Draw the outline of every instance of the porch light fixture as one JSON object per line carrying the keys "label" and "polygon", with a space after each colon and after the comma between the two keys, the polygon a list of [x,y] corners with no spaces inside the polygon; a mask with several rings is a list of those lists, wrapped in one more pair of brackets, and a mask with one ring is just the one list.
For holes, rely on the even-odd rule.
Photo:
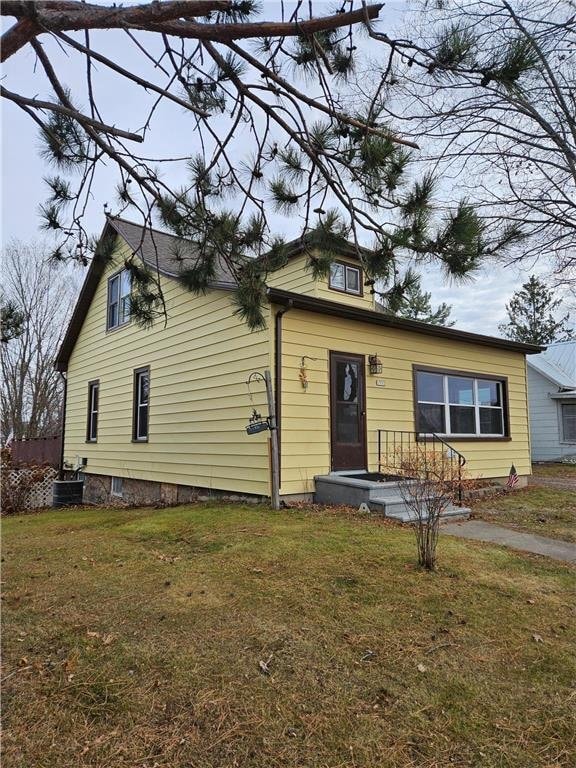
{"label": "porch light fixture", "polygon": [[376,375],[381,374],[383,370],[383,366],[381,361],[377,355],[370,355],[368,358],[368,363],[369,373],[372,375]]}

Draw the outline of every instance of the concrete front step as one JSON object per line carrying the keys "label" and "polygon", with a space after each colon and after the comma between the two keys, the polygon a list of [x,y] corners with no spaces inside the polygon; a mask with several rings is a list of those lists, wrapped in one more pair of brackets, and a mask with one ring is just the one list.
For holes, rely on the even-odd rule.
{"label": "concrete front step", "polygon": [[[375,513],[380,514],[388,518],[397,520],[401,522],[408,523],[416,522],[418,518],[414,511],[409,508],[402,498],[392,501],[388,499],[374,499],[369,501],[368,505],[371,511]],[[443,520],[447,519],[454,520],[464,520],[469,518],[471,512],[470,508],[451,505],[442,511],[440,518]]]}
{"label": "concrete front step", "polygon": [[[315,501],[322,504],[342,504],[358,507],[364,502],[374,514],[378,514],[407,523],[413,522],[417,519],[415,514],[410,510],[400,492],[400,483],[396,481],[381,482],[357,479],[349,475],[324,475],[315,477],[316,488]],[[470,509],[451,505],[442,512],[442,519],[467,519],[470,514]]]}
{"label": "concrete front step", "polygon": [[374,498],[384,498],[390,496],[399,496],[399,489],[400,485],[398,481],[382,482],[355,479],[352,475],[324,475],[315,477],[315,499],[317,503],[349,504],[353,506],[359,506],[362,502],[367,503]]}

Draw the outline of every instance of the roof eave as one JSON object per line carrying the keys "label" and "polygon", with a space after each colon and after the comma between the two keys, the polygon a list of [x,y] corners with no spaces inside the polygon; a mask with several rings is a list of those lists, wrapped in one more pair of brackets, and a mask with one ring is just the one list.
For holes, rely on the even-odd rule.
{"label": "roof eave", "polygon": [[419,333],[436,337],[462,341],[518,352],[528,355],[542,352],[544,348],[538,345],[527,344],[444,327],[427,324],[382,313],[342,304],[326,300],[294,293],[276,288],[269,288],[267,293],[270,301],[275,304],[358,321]]}
{"label": "roof eave", "polygon": [[576,400],[576,389],[570,390],[564,392],[552,393],[549,396],[550,398],[555,400],[568,399]]}

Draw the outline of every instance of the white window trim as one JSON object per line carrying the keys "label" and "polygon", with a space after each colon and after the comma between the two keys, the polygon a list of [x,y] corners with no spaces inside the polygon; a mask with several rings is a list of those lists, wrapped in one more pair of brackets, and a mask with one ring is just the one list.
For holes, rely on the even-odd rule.
{"label": "white window trim", "polygon": [[[128,305],[128,310],[122,321],[120,321],[120,314],[124,299],[129,298],[131,294],[131,289],[126,293],[122,293],[123,275],[128,273],[128,269],[123,269],[108,277],[108,289],[106,311],[106,324],[107,330],[113,330],[127,324],[131,318],[130,308]],[[118,280],[118,297],[116,302],[110,302],[111,286],[114,280]],[[117,320],[114,325],[110,325],[110,310],[113,305],[116,305],[116,314]]]}
{"label": "white window trim", "polygon": [[[357,296],[362,296],[362,272],[361,268],[341,261],[335,261],[334,264],[342,266],[344,270],[344,288],[337,287],[332,284],[332,276],[331,269],[329,273],[328,284],[329,289],[340,293],[344,293]],[[348,271],[353,271],[357,273],[358,277],[358,289],[350,289],[348,283]]]}
{"label": "white window trim", "polygon": [[564,407],[568,405],[576,405],[576,401],[575,403],[567,402],[569,403],[560,403],[560,430],[561,438],[560,442],[564,445],[576,445],[576,438],[572,439],[566,437],[566,433],[564,417]]}
{"label": "white window trim", "polygon": [[[447,374],[423,369],[417,369],[416,373],[428,373],[443,377],[443,386],[444,402],[421,400],[416,391],[416,404],[433,405],[443,406],[446,431],[437,433],[439,436],[459,439],[486,438],[507,438],[506,429],[505,412],[503,382],[496,377],[492,379],[479,379],[472,375]],[[475,432],[465,433],[451,432],[450,406],[473,408],[475,413]],[[474,404],[470,405],[450,402],[448,381],[449,377],[456,378],[469,379],[473,381]],[[502,433],[485,433],[480,431],[480,408],[500,411],[502,418]],[[501,406],[483,405],[479,404],[478,387],[478,382],[489,380],[497,383]],[[432,436],[432,433],[419,432],[423,437]],[[415,384],[417,388],[417,375],[416,374]]]}
{"label": "white window trim", "polygon": [[[136,400],[135,407],[135,417],[134,440],[137,442],[144,442],[148,441],[149,433],[149,406],[150,394],[149,390],[150,384],[150,369],[138,371],[135,375],[135,396]],[[148,376],[148,395],[145,403],[141,402],[141,389],[140,382],[142,376]],[[140,435],[140,409],[145,408],[147,409],[146,427],[146,435]]]}
{"label": "white window trim", "polygon": [[[96,382],[90,382],[89,387],[89,397],[90,399],[88,413],[88,429],[87,442],[97,442],[98,423],[99,403],[99,382],[95,381]],[[98,393],[98,406],[94,407],[95,393]],[[95,423],[94,436],[93,432],[94,421],[95,419]]]}
{"label": "white window trim", "polygon": [[[113,476],[111,478],[111,484],[110,495],[121,498],[123,497],[123,477]],[[115,490],[115,481],[120,481],[120,491]]]}

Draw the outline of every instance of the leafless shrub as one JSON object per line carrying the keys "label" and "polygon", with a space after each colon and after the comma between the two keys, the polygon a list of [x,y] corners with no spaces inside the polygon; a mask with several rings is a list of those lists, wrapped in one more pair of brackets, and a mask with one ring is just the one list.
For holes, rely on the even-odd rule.
{"label": "leafless shrub", "polygon": [[425,447],[415,446],[396,459],[394,466],[400,467],[402,478],[399,483],[400,493],[413,518],[419,565],[429,570],[434,570],[436,563],[436,552],[441,516],[448,506],[458,500],[464,483],[463,470],[456,456],[451,455],[449,449],[437,450],[430,450]]}

